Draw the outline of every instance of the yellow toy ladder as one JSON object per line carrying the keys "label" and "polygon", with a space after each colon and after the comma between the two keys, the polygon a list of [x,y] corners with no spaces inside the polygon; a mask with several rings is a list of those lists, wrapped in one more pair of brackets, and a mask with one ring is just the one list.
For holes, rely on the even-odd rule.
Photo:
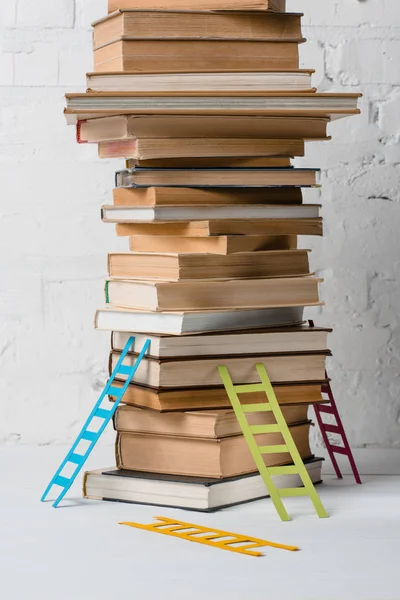
{"label": "yellow toy ladder", "polygon": [[[261,381],[261,384],[233,385],[228,369],[224,366],[217,367],[238,421],[261,476],[267,488],[269,494],[282,521],[291,520],[282,502],[282,497],[307,496],[311,499],[319,518],[324,518],[328,516],[305,467],[291,434],[278,402],[264,365],[256,364],[256,369]],[[299,488],[276,488],[271,477],[286,474],[299,474],[304,487]],[[263,458],[263,454],[281,453],[284,452],[290,453],[294,465],[266,467]],[[266,433],[281,433],[285,443],[281,445],[258,446],[254,435]],[[260,413],[263,412],[272,412],[277,424],[249,425],[246,415],[248,413]],[[255,404],[242,404],[238,395],[253,392],[265,392],[268,402]]]}

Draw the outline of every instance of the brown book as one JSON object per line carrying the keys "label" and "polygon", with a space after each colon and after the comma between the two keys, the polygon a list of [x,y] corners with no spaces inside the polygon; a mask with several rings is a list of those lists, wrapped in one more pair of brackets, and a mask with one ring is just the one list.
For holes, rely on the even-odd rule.
{"label": "brown book", "polygon": [[219,254],[225,255],[242,252],[295,249],[297,248],[297,236],[273,235],[243,235],[198,237],[182,236],[135,235],[130,238],[130,250],[135,252],[174,253]]}
{"label": "brown book", "polygon": [[291,205],[302,204],[302,189],[292,187],[266,188],[249,189],[245,188],[184,188],[150,187],[148,188],[114,188],[113,193],[114,205],[131,207],[136,206],[213,205],[232,205],[236,204],[240,205],[285,204]]}
{"label": "brown book", "polygon": [[[256,369],[256,363],[264,364],[272,383],[303,382],[311,382],[324,380],[325,374],[325,367],[326,357],[330,352],[322,352],[318,353],[305,353],[259,356],[247,355],[243,356],[227,357],[222,362],[227,367],[234,383],[240,384],[259,383],[259,376]],[[205,358],[156,359],[145,357],[140,364],[135,375],[135,380],[138,384],[156,388],[173,388],[204,387],[205,381],[209,387],[217,387],[221,385],[221,379],[217,367],[221,365],[221,357]],[[121,353],[113,350],[110,355],[110,372],[115,369]],[[137,356],[129,353],[124,364],[133,365]],[[122,374],[119,378],[123,379]]]}
{"label": "brown book", "polygon": [[116,158],[120,157],[135,158],[140,160],[197,157],[252,157],[285,156],[289,157],[304,156],[304,140],[282,140],[219,138],[210,139],[206,138],[177,138],[161,139],[143,139],[100,142],[98,148],[100,158]]}
{"label": "brown book", "polygon": [[195,5],[189,0],[153,0],[150,4],[148,0],[108,0],[108,12],[111,13],[118,10],[125,9],[168,9],[172,10],[177,9],[184,9],[190,11],[194,9],[215,10],[237,11],[248,10],[260,10],[278,12],[285,12],[286,4],[286,0],[203,0]]}
{"label": "brown book", "polygon": [[206,221],[182,222],[128,223],[117,223],[116,228],[117,236],[133,236],[137,235],[160,236],[208,237],[222,235],[270,234],[275,235],[312,235],[323,236],[322,218],[313,219],[261,219]]}
{"label": "brown book", "polygon": [[221,115],[222,116],[204,115],[123,115],[99,118],[81,121],[77,125],[77,138],[79,142],[93,142],[141,138],[168,138],[175,137],[200,138],[250,138],[313,139],[318,140],[327,138],[327,126],[329,119],[325,117],[293,116],[283,116],[278,114],[273,116]]}
{"label": "brown book", "polygon": [[214,12],[195,10],[158,10],[122,9],[92,23],[94,29],[93,42],[94,49],[125,37],[133,38],[184,39],[253,39],[275,41],[297,41],[302,38],[301,25],[301,14],[288,13],[284,14],[276,14],[264,11],[252,12]]}
{"label": "brown book", "polygon": [[[244,436],[240,435],[217,439],[198,438],[136,433],[118,433],[116,444],[116,459],[118,468],[132,470],[182,475],[214,477],[215,478],[230,477],[258,471]],[[309,444],[309,430],[311,421],[303,424],[291,425],[290,431],[302,459],[310,458],[312,454]],[[266,466],[289,464],[293,461],[289,453],[262,454]],[[284,445],[282,434],[278,433],[268,433],[255,436],[259,446],[278,445]]]}
{"label": "brown book", "polygon": [[[123,402],[127,405],[150,409],[160,412],[214,409],[224,409],[231,408],[231,404],[224,388],[198,388],[176,389],[156,389],[135,384],[130,384],[123,398]],[[314,404],[323,402],[321,391],[321,382],[312,382],[305,384],[297,384],[275,385],[274,390],[280,405]],[[265,393],[255,392],[244,395],[241,400],[243,404],[249,404],[266,403]],[[115,381],[115,387],[123,387],[123,382]]]}
{"label": "brown book", "polygon": [[[183,412],[161,413],[125,405],[120,405],[117,410],[114,420],[115,429],[119,432],[136,433],[148,433],[186,437],[211,438],[215,439],[242,434],[241,428],[233,410],[223,410],[213,411],[207,410],[195,412]],[[307,421],[309,405],[300,405],[282,407],[282,412],[288,425]],[[250,425],[260,425],[277,423],[273,413],[260,412],[248,415],[248,421]]]}
{"label": "brown book", "polygon": [[252,278],[304,275],[309,274],[308,250],[290,250],[240,253],[226,256],[211,255],[177,254],[135,253],[109,253],[108,258],[108,272],[111,277],[142,279],[157,279],[169,281],[203,279]]}
{"label": "brown book", "polygon": [[182,158],[145,160],[127,159],[125,164],[127,169],[138,167],[178,168],[217,168],[221,167],[226,168],[236,167],[249,168],[258,168],[263,167],[272,168],[287,167],[291,166],[291,162],[290,157],[217,157],[193,157],[191,158]]}
{"label": "brown book", "polygon": [[190,279],[186,281],[169,282],[141,281],[135,281],[131,279],[111,279],[106,282],[106,298],[111,305],[117,307],[159,312],[168,311],[185,311],[268,308],[319,304],[318,285],[322,280],[314,277],[285,277],[287,278],[251,279],[214,281]]}

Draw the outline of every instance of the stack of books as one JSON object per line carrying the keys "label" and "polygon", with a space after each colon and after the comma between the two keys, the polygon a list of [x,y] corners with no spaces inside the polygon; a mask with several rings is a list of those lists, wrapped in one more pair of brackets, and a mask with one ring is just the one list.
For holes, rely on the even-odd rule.
{"label": "stack of books", "polygon": [[[85,474],[85,497],[165,505],[208,511],[268,495],[225,392],[217,367],[225,364],[237,385],[258,382],[255,363],[264,363],[293,437],[314,483],[321,480],[321,459],[313,457],[309,442],[309,405],[322,401],[321,386],[324,381],[328,330],[304,325],[304,307],[319,305],[319,279],[311,273],[308,250],[298,249],[298,235],[323,235],[319,204],[303,204],[302,188],[317,186],[317,169],[292,168],[290,158],[304,155],[305,140],[326,140],[329,120],[357,113],[357,94],[319,94],[311,86],[311,70],[299,70],[298,46],[302,42],[301,15],[285,13],[285,0],[201,0],[195,6],[187,0],[159,1],[109,0],[109,15],[94,24],[94,73],[88,74],[88,92],[67,95],[66,119],[76,125],[78,142],[98,144],[100,157],[125,158],[125,169],[117,172],[112,203],[102,208],[102,221],[116,224],[117,235],[127,237],[127,252],[110,253],[105,291],[106,306],[96,311],[96,329],[112,332],[110,371],[114,368],[129,337],[135,335],[135,345],[128,357],[133,362],[147,339],[151,339],[149,354],[144,358],[116,414],[116,467]],[[263,455],[267,465],[291,464],[289,453]],[[275,476],[276,486],[291,487],[302,484],[296,475]],[[280,433],[257,435],[259,445],[283,444]],[[249,416],[252,425],[275,422],[269,412]],[[248,403],[266,402],[265,394],[253,393],[245,397]]]}

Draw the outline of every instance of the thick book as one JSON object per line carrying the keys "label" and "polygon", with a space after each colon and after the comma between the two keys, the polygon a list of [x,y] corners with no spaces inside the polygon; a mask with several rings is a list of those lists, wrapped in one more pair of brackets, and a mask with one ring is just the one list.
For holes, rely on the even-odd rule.
{"label": "thick book", "polygon": [[323,232],[322,218],[300,218],[242,219],[224,219],[216,221],[168,222],[137,222],[133,220],[118,221],[108,210],[107,215],[103,211],[102,215],[105,222],[117,223],[116,230],[118,236],[134,236],[138,235],[157,236],[177,236],[206,238],[223,235],[291,235],[322,236]]}
{"label": "thick book", "polygon": [[[231,403],[224,387],[183,388],[173,389],[158,389],[130,383],[122,401],[127,405],[149,409],[163,413],[178,412],[193,410],[200,411],[206,410],[231,409]],[[306,405],[327,402],[322,398],[321,387],[324,381],[318,382],[274,384],[274,388],[279,404],[283,406],[306,404]],[[254,392],[243,396],[242,404],[261,404],[266,402],[265,392]],[[114,387],[122,387],[125,383],[116,381]]]}
{"label": "thick book", "polygon": [[[135,339],[131,350],[139,354],[146,340],[150,340],[148,355],[157,358],[175,358],[189,356],[228,356],[232,355],[274,353],[318,352],[328,350],[327,339],[331,329],[312,327],[305,325],[300,326],[253,331],[218,333],[182,336],[176,336],[145,334],[135,334]],[[122,352],[132,334],[117,331],[112,333],[111,346],[113,350]]]}
{"label": "thick book", "polygon": [[143,139],[108,141],[98,143],[99,158],[116,158],[121,157],[140,160],[159,159],[208,157],[212,158],[217,157],[297,157],[304,156],[304,140],[283,140],[228,138],[215,138],[211,140],[206,138],[159,138],[147,138]]}
{"label": "thick book", "polygon": [[[118,468],[130,470],[188,476],[220,478],[229,477],[255,472],[257,468],[243,434],[219,439],[188,437],[138,433],[118,433],[116,441],[116,463]],[[309,441],[309,431],[311,422],[289,426],[291,434],[302,459],[307,459],[312,457]],[[267,466],[273,466],[292,463],[292,459],[288,452],[263,454],[264,461]],[[264,446],[285,444],[281,433],[257,434],[257,444]]]}
{"label": "thick book", "polygon": [[[171,358],[157,359],[145,357],[140,364],[135,375],[135,380],[138,384],[158,388],[179,388],[204,387],[205,383],[211,387],[221,385],[221,378],[218,371],[218,366],[224,365],[228,368],[233,382],[237,384],[244,384],[259,383],[259,377],[256,367],[257,363],[264,364],[272,383],[303,382],[322,381],[325,377],[325,367],[326,357],[330,355],[330,351],[324,352],[309,353],[231,356],[223,358],[219,357],[188,357],[176,359]],[[110,354],[110,373],[114,370],[122,353],[113,350]],[[133,365],[138,355],[133,354],[128,354],[124,364]],[[122,375],[118,375],[118,379],[122,381],[127,378]]]}
{"label": "thick book", "polygon": [[260,138],[303,139],[318,140],[327,138],[327,126],[330,120],[325,117],[295,116],[283,116],[278,114],[273,116],[222,115],[218,116],[208,115],[122,115],[98,118],[77,122],[77,142],[93,142],[142,138],[170,138],[175,137],[184,138]]}
{"label": "thick book", "polygon": [[[210,512],[244,503],[270,497],[260,474],[250,474],[232,478],[216,479],[174,476],[123,470],[117,470],[112,468],[86,472],[84,476],[83,487],[83,495],[86,499],[122,502],[177,508],[202,512]],[[276,488],[287,488],[302,487],[302,482],[299,475],[276,475],[271,478]],[[320,483],[322,478],[322,458],[313,458],[305,461],[305,466],[311,479],[314,484]]]}
{"label": "thick book", "polygon": [[[66,94],[67,109],[74,109],[76,114],[81,115],[77,120],[83,120],[96,117],[96,110],[98,117],[116,114],[165,114],[177,115],[184,114],[204,114],[239,115],[243,113],[249,116],[267,114],[294,114],[298,116],[323,116],[335,118],[340,118],[349,115],[359,114],[358,101],[360,94],[354,93],[266,92],[238,92],[234,94],[220,93],[215,92],[207,94],[193,94],[180,92],[170,93],[155,93],[150,94],[121,92],[87,92]],[[84,117],[84,110],[92,117]],[[262,71],[266,69],[264,63]]]}
{"label": "thick book", "polygon": [[214,11],[235,11],[250,10],[269,11],[283,13],[286,7],[286,0],[204,0],[194,3],[190,0],[152,0],[150,3],[149,0],[108,0],[108,12],[112,13],[118,10],[127,9],[168,9],[170,10],[183,9],[191,11],[200,9]]}
{"label": "thick book", "polygon": [[252,279],[215,281],[191,279],[173,282],[149,281],[137,281],[129,279],[117,278],[106,281],[105,293],[107,302],[111,305],[117,307],[156,311],[181,310],[183,311],[262,308],[267,308],[291,306],[319,305],[319,296],[318,289],[321,279],[314,277],[287,277],[288,278]]}
{"label": "thick book", "polygon": [[135,9],[120,9],[94,22],[93,43],[94,49],[123,38],[157,39],[255,39],[269,41],[298,41],[302,39],[301,22],[302,14],[291,13],[279,14],[264,11],[252,12],[246,12],[242,10],[234,12],[215,12],[196,10],[157,10]]}
{"label": "thick book", "polygon": [[300,324],[303,320],[303,307],[293,307],[247,310],[193,311],[189,312],[175,311],[161,313],[120,309],[108,306],[97,311],[95,318],[95,328],[99,330],[145,333],[155,333],[177,335],[182,335],[186,334],[264,328]]}
{"label": "thick book", "polygon": [[[126,405],[120,405],[115,413],[114,422],[115,430],[122,433],[146,433],[187,437],[219,439],[242,434],[241,428],[233,410],[211,410],[162,413],[150,410],[146,410]],[[282,412],[288,425],[306,422],[309,406],[300,404],[292,406],[282,406]],[[273,413],[260,412],[248,415],[248,421],[251,426],[277,423]]]}
{"label": "thick book", "polygon": [[[114,278],[143,279],[158,279],[168,281],[207,279],[253,278],[304,275],[310,274],[309,266],[308,250],[284,250],[236,253],[231,255],[209,255],[150,253],[109,253],[108,258],[108,274]],[[205,293],[204,285],[208,282],[197,282],[192,284],[197,286],[197,293],[201,296]],[[146,290],[137,288],[136,292],[144,297]],[[238,286],[238,297],[240,294],[240,289],[244,289],[241,282]],[[185,294],[185,287],[181,286],[179,293]],[[229,283],[228,287],[232,293],[234,284]],[[209,286],[210,294],[215,287]],[[146,291],[151,293],[148,287]],[[173,289],[169,288],[171,294]],[[175,286],[175,290],[180,289]]]}
{"label": "thick book", "polygon": [[[209,205],[147,206],[103,206],[101,210],[102,221],[110,223],[162,223],[174,221],[173,226],[177,230],[179,222],[214,221],[220,220],[245,221],[236,228],[234,223],[227,227],[225,233],[256,233],[264,230],[265,220],[272,220],[270,233],[279,233],[279,220],[297,220],[318,221],[320,205],[303,204],[289,205],[235,205],[221,205],[213,204]],[[253,228],[253,223],[258,220],[263,221],[257,229]],[[288,230],[281,230],[282,233],[288,233]],[[274,231],[272,225],[278,226]]]}
{"label": "thick book", "polygon": [[302,192],[301,188],[292,187],[260,188],[251,189],[247,188],[178,188],[151,187],[147,188],[114,188],[113,193],[114,206],[140,207],[200,205],[260,205],[287,204],[291,205],[302,204]]}
{"label": "thick book", "polygon": [[217,254],[226,255],[241,252],[248,252],[272,250],[284,250],[297,248],[297,236],[273,235],[247,235],[213,236],[206,237],[194,236],[187,236],[133,235],[129,240],[130,250],[135,252],[174,253]]}
{"label": "thick book", "polygon": [[200,93],[209,92],[240,92],[249,91],[268,92],[277,90],[284,91],[315,91],[311,84],[312,70],[297,69],[293,71],[276,71],[254,72],[228,73],[159,73],[146,74],[123,72],[87,73],[87,85],[88,91],[104,92],[109,91],[116,92],[120,91],[149,93],[154,92],[196,92]]}

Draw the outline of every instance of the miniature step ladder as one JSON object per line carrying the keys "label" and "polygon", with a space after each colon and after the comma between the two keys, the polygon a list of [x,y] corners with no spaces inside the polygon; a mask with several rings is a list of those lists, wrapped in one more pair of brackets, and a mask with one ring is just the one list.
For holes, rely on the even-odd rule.
{"label": "miniature step ladder", "polygon": [[[52,506],[56,508],[62,500],[72,485],[108,424],[114,415],[118,406],[122,399],[140,364],[143,358],[150,346],[150,340],[146,341],[142,350],[133,365],[129,366],[122,364],[127,354],[133,346],[135,341],[135,337],[130,337],[112,374],[104,389],[71,449],[58,469],[43,495],[41,501],[45,501],[53,485],[59,486],[63,489]],[[127,378],[123,387],[113,387],[114,380],[119,374]],[[100,406],[109,395],[116,397],[111,409]],[[64,468],[71,465],[74,470],[71,476],[63,476],[62,472]],[[82,441],[90,443],[84,452],[80,453],[78,447]],[[99,428],[95,419],[99,419],[101,424]]]}
{"label": "miniature step ladder", "polygon": [[[330,403],[322,404],[315,404],[314,409],[324,442],[328,453],[332,462],[335,471],[338,478],[342,479],[342,474],[336,459],[335,453],[347,456],[349,460],[353,474],[357,483],[360,484],[362,483],[346,434],[337,407],[328,377],[328,373],[325,373],[327,381],[322,387],[322,393],[328,396]],[[329,439],[328,433],[332,433],[336,434],[342,438],[343,445],[333,445]],[[328,414],[334,416],[337,424],[329,424],[324,422],[322,418],[322,414]]]}
{"label": "miniature step ladder", "polygon": [[[256,364],[256,369],[262,384],[233,385],[228,369],[223,366],[218,367],[221,377],[238,421],[261,476],[278,513],[282,521],[288,521],[290,518],[282,502],[282,497],[303,496],[309,496],[319,517],[324,519],[328,516],[317,493],[301,458],[279,405],[268,375],[263,364]],[[304,488],[276,488],[271,477],[284,474],[298,474],[302,481]],[[289,452],[294,465],[266,467],[262,454]],[[258,413],[261,412],[272,412],[276,420],[276,424],[250,426],[246,417],[246,413]],[[284,445],[258,446],[254,435],[265,433],[281,433],[285,443]],[[238,395],[252,392],[265,392],[268,402],[260,404],[242,404]]]}

